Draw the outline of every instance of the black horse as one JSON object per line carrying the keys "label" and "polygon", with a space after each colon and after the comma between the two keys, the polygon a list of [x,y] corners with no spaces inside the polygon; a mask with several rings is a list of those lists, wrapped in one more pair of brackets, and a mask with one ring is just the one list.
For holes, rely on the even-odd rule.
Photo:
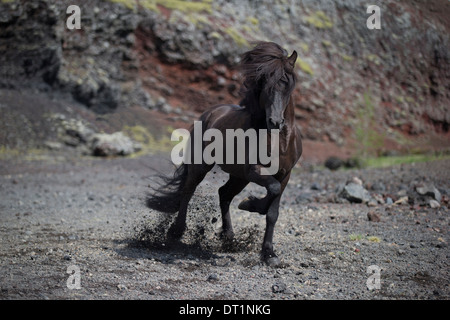
{"label": "black horse", "polygon": [[[239,105],[222,104],[213,107],[201,115],[202,131],[212,128],[217,129],[225,135],[226,129],[244,129],[267,130],[269,138],[266,143],[271,144],[270,133],[272,129],[279,129],[278,160],[278,170],[273,174],[261,174],[267,165],[260,162],[250,164],[249,157],[252,146],[248,143],[235,152],[245,153],[245,163],[237,164],[224,163],[218,164],[229,176],[229,180],[219,189],[220,205],[222,216],[222,234],[227,240],[234,237],[229,209],[232,199],[244,189],[250,181],[266,188],[267,194],[264,198],[248,197],[239,204],[239,209],[266,215],[266,228],[262,248],[262,258],[269,266],[277,266],[281,263],[273,250],[273,239],[274,227],[278,218],[280,198],[289,180],[291,171],[302,154],[302,146],[299,130],[295,124],[294,115],[294,104],[291,97],[296,81],[294,68],[297,57],[296,50],[289,57],[286,50],[272,42],[260,42],[251,50],[243,54],[241,64],[244,81],[241,90],[243,97]],[[172,178],[166,180],[166,184],[149,197],[147,201],[149,207],[162,212],[173,213],[178,211],[178,215],[168,232],[168,238],[180,239],[186,227],[186,216],[188,204],[197,186],[215,164],[197,163],[192,162],[179,165]],[[194,139],[190,139],[191,150],[203,150],[209,144],[203,140],[200,148],[195,149]],[[224,151],[227,144],[232,142],[224,139]]]}

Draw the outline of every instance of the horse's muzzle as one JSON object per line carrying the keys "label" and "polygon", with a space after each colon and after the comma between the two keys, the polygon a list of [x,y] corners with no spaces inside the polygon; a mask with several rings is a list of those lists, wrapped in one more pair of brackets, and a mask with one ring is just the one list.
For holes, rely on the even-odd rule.
{"label": "horse's muzzle", "polygon": [[280,118],[278,119],[270,117],[269,120],[268,122],[267,120],[267,126],[269,130],[273,129],[277,129],[282,130],[285,124],[285,120],[284,118]]}

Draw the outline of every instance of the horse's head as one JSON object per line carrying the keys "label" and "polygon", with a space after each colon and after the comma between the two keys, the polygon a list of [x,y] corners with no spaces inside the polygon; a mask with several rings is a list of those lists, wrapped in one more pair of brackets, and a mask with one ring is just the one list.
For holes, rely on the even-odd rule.
{"label": "horse's head", "polygon": [[261,42],[252,50],[247,52],[243,55],[242,64],[245,78],[244,83],[245,93],[251,92],[258,96],[258,102],[259,110],[251,110],[254,112],[258,112],[264,111],[268,129],[281,129],[284,125],[285,119],[284,114],[290,100],[290,97],[295,86],[296,79],[294,71],[294,68],[297,57],[297,53],[295,50],[289,57],[286,50],[272,42]]}
{"label": "horse's head", "polygon": [[274,79],[266,79],[262,84],[262,90],[259,99],[260,106],[264,108],[266,117],[267,129],[282,129],[285,122],[284,113],[290,101],[290,97],[295,85],[295,77],[293,70],[297,57],[297,53],[295,50],[291,55],[283,61],[283,67],[284,71],[281,77],[276,76],[277,72],[273,72]]}

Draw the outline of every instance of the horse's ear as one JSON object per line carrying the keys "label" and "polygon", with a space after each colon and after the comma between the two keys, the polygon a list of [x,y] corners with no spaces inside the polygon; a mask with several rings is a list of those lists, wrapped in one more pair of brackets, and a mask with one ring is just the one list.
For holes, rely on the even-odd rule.
{"label": "horse's ear", "polygon": [[287,59],[288,63],[291,68],[294,68],[296,60],[298,55],[296,51],[294,50],[290,57]]}

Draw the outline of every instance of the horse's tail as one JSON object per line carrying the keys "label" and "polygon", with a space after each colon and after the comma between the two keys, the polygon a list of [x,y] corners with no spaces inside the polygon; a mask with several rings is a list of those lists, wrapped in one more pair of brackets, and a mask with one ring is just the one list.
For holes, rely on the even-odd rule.
{"label": "horse's tail", "polygon": [[183,163],[174,171],[173,177],[160,176],[164,183],[157,188],[158,189],[153,189],[155,192],[147,198],[147,206],[152,209],[162,212],[167,213],[174,213],[178,211],[180,206],[180,202],[184,185],[188,174],[187,165]]}

